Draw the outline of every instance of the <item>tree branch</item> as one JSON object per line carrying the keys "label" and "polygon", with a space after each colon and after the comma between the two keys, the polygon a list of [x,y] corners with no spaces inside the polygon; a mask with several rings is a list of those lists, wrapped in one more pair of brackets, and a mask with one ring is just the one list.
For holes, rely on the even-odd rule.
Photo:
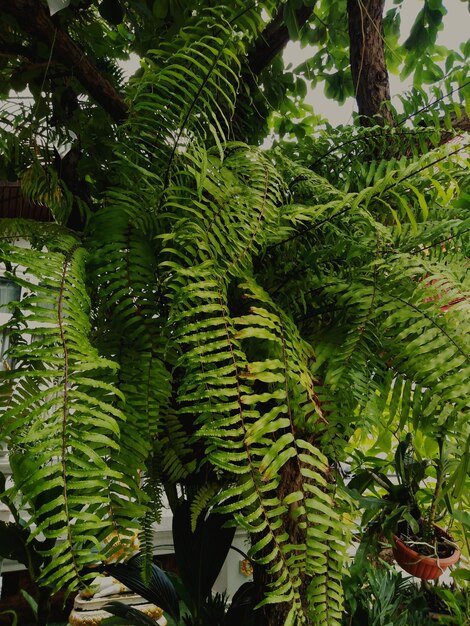
{"label": "tree branch", "polygon": [[[290,39],[288,29],[284,22],[284,9],[281,8],[270,23],[266,27],[262,33],[258,41],[248,55],[248,66],[252,74],[256,75],[260,74],[262,70],[270,64],[277,55],[286,46]],[[295,11],[298,26],[300,30],[306,24],[313,12],[313,6],[308,7],[303,6]]]}
{"label": "tree branch", "polygon": [[[242,91],[237,98],[236,106],[232,121],[232,128],[233,138],[243,141],[253,142],[252,129],[258,127],[263,127],[269,112],[269,104],[266,98],[256,98],[259,91],[257,76],[272,63],[274,59],[283,49],[289,41],[289,31],[284,22],[284,10],[282,6],[271,21],[265,28],[245,58],[242,80],[248,88],[248,93]],[[313,7],[303,6],[296,10],[297,27],[301,29],[306,24],[313,12]]]}
{"label": "tree branch", "polygon": [[0,0],[0,10],[13,16],[25,32],[45,43],[52,48],[52,58],[57,62],[73,70],[74,75],[88,92],[96,101],[112,118],[116,122],[121,122],[127,117],[128,111],[127,106],[121,96],[109,81],[100,72],[79,46],[66,32],[58,28],[47,11],[38,0]]}

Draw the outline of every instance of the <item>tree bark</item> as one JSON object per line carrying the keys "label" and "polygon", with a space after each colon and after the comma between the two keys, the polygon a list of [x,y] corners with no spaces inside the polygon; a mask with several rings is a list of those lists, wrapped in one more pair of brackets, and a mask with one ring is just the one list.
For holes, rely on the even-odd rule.
{"label": "tree bark", "polygon": [[58,28],[44,6],[36,0],[0,0],[0,10],[13,16],[24,31],[48,45],[51,49],[52,59],[71,70],[83,86],[102,108],[107,111],[115,122],[121,122],[127,117],[128,111],[127,106],[121,96],[107,79],[100,72],[87,56],[78,44],[64,31]]}
{"label": "tree bark", "polygon": [[[303,489],[303,478],[300,472],[300,463],[295,459],[291,459],[281,468],[281,480],[276,494],[281,502],[290,493]],[[288,543],[302,545],[306,544],[306,533],[299,525],[301,520],[292,514],[296,505],[291,505],[290,509],[283,517],[283,523],[278,532],[286,532],[289,537]],[[282,603],[268,604],[261,609],[263,613],[263,626],[282,626],[287,618],[290,608],[290,604]],[[261,589],[268,589],[272,579],[264,568],[255,567],[255,581]],[[307,617],[308,613],[308,602],[307,591],[310,580],[306,575],[299,589],[303,610],[307,620],[304,624],[308,626],[310,622]],[[273,547],[269,544],[266,548],[266,555]]]}
{"label": "tree bark", "polygon": [[350,42],[350,56],[351,70],[361,123],[365,126],[371,126],[378,123],[382,125],[394,123],[393,117],[387,105],[390,100],[390,93],[389,80],[384,51],[384,41],[382,19],[385,0],[348,0],[347,4]]}

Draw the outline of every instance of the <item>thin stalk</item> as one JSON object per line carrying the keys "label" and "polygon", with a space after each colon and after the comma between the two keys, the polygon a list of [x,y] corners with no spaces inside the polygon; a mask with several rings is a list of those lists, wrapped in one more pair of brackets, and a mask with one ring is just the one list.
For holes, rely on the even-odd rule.
{"label": "thin stalk", "polygon": [[439,455],[436,464],[436,482],[426,524],[424,530],[424,534],[425,540],[434,537],[434,525],[436,517],[437,508],[437,504],[440,498],[444,480],[444,469],[443,456],[444,440],[442,436],[439,436],[437,440],[439,448]]}

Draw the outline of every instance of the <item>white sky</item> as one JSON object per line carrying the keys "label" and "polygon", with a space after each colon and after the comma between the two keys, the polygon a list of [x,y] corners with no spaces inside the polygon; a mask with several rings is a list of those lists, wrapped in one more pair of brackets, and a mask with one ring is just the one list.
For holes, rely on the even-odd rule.
{"label": "white sky", "polygon": [[[437,43],[452,49],[458,49],[459,44],[467,40],[470,35],[470,14],[466,0],[448,0],[445,4],[448,11],[443,20],[443,28],[438,35]],[[315,113],[319,114],[328,119],[332,125],[348,123],[352,121],[352,113],[355,108],[355,100],[351,97],[341,106],[333,100],[326,98],[323,92],[323,85],[319,85],[313,90],[309,90],[305,100],[314,107]],[[405,0],[401,8],[401,43],[406,39],[418,13],[423,6],[425,0]],[[301,49],[299,44],[295,42],[288,44],[284,53],[284,59],[286,63],[291,63],[294,68],[311,56],[311,51],[308,47]],[[393,102],[393,97],[408,90],[412,83],[412,76],[403,82],[396,75],[390,75],[390,85]],[[386,11],[394,6],[392,0],[386,0]],[[394,101],[394,105],[398,107],[398,102]]]}

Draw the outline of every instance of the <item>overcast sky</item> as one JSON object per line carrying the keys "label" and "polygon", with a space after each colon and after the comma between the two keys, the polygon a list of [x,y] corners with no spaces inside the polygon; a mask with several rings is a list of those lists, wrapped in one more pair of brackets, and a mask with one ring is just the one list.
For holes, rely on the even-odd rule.
{"label": "overcast sky", "polygon": [[[458,48],[459,44],[467,40],[470,34],[470,15],[467,0],[448,0],[444,3],[448,11],[443,20],[444,29],[438,35],[438,44],[446,46],[452,49]],[[305,100],[313,105],[316,113],[326,117],[333,125],[352,122],[352,113],[355,108],[355,102],[353,98],[348,99],[345,104],[341,106],[334,101],[325,97],[323,92],[324,86],[320,85],[314,90],[310,90]],[[402,42],[406,39],[419,11],[423,6],[425,0],[404,0],[401,10],[401,22]],[[311,55],[311,51],[307,48],[301,49],[298,43],[289,43],[283,55],[286,63],[291,63],[294,68]],[[396,76],[390,75],[390,84],[392,97],[404,92],[410,88],[412,83],[412,77],[403,82]],[[392,0],[386,0],[386,10],[394,6]],[[395,98],[394,105],[399,105]]]}

